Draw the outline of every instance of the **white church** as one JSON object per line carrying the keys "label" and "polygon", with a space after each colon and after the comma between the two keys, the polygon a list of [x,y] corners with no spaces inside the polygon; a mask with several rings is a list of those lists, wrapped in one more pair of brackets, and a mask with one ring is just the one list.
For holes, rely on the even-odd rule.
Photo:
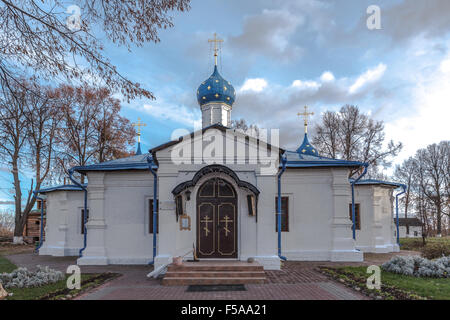
{"label": "white church", "polygon": [[[202,114],[202,129],[156,147],[142,155],[139,142],[136,155],[103,163],[71,168],[70,175],[73,184],[46,188],[36,192],[46,199],[45,241],[40,244],[39,255],[78,256],[77,264],[82,265],[134,264],[153,264],[157,268],[171,263],[174,257],[182,257],[186,259],[247,261],[251,257],[267,270],[280,270],[281,261],[363,261],[363,252],[385,253],[398,251],[394,207],[394,190],[402,186],[396,183],[362,179],[368,164],[322,157],[308,140],[307,129],[307,118],[309,114],[305,107],[305,131],[303,141],[296,151],[285,150],[279,146],[276,133],[271,133],[270,139],[257,138],[230,128],[231,113],[236,96],[234,87],[218,73],[216,51],[216,63],[212,75],[200,85],[196,93]],[[75,172],[85,176],[88,183],[82,185],[72,176]],[[350,170],[359,172],[353,181],[349,179]]]}

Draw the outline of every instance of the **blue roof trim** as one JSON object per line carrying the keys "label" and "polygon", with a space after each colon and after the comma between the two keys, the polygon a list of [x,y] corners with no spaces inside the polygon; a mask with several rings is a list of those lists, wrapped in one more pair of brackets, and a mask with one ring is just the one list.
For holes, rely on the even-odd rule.
{"label": "blue roof trim", "polygon": [[[367,180],[362,180],[358,181],[355,185],[383,185],[392,186],[397,188],[402,186],[402,184],[400,183],[386,181],[373,179],[365,179]],[[352,181],[352,179],[349,180]]]}
{"label": "blue roof trim", "polygon": [[[152,156],[148,154],[142,154],[110,161],[97,164],[90,165],[84,166],[79,166],[72,168],[76,171],[81,173],[91,171],[109,171],[132,170],[149,170],[147,159],[148,156]],[[158,168],[154,163],[152,168],[156,169]]]}
{"label": "blue roof trim", "polygon": [[286,151],[285,154],[287,158],[286,168],[299,168],[322,167],[360,167],[364,165],[364,162],[341,160],[318,156],[316,155],[302,154],[292,151]]}
{"label": "blue roof trim", "polygon": [[359,167],[364,165],[365,164],[360,162],[344,161],[345,162],[337,161],[321,161],[313,162],[309,161],[306,161],[302,162],[298,162],[294,163],[290,162],[287,163],[286,168],[299,168],[320,167]]}
{"label": "blue roof trim", "polygon": [[[54,186],[45,188],[38,190],[36,190],[36,193],[47,193],[55,191],[83,191],[83,189],[76,185],[60,185],[58,186]],[[84,187],[87,187],[87,184],[83,184]]]}

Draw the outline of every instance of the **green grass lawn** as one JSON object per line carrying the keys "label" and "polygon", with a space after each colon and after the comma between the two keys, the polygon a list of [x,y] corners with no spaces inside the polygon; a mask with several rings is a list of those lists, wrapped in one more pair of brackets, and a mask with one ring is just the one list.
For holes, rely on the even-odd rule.
{"label": "green grass lawn", "polygon": [[[419,251],[423,247],[423,243],[422,238],[401,238],[400,241],[401,249],[404,250],[408,250]],[[428,246],[432,245],[439,244],[445,245],[450,247],[450,237],[446,237],[438,238],[434,237],[432,238],[426,238],[426,245]]]}
{"label": "green grass lawn", "polygon": [[[385,285],[391,286],[414,293],[422,297],[439,300],[450,300],[450,278],[420,278],[396,274],[388,272],[382,271],[381,278],[381,283]],[[337,269],[354,274],[361,277],[367,278],[370,275],[366,273],[368,267],[343,267]]]}
{"label": "green grass lawn", "polygon": [[4,257],[0,255],[0,273],[9,273],[18,268],[17,267],[17,266],[12,263],[7,259]]}

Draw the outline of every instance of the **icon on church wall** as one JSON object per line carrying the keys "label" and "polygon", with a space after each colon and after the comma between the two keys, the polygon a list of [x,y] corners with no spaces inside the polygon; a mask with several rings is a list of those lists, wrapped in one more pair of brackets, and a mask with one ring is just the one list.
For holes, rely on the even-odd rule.
{"label": "icon on church wall", "polygon": [[191,230],[191,217],[186,214],[182,214],[184,215],[180,216],[180,230]]}

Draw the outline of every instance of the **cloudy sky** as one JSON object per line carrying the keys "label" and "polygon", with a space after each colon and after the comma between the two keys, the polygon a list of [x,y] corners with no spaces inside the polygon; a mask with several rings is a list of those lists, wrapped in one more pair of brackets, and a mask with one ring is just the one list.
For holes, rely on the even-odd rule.
{"label": "cloudy sky", "polygon": [[[302,122],[295,115],[306,103],[316,114],[312,122],[319,120],[321,111],[337,110],[344,104],[354,104],[377,119],[385,121],[387,137],[404,143],[405,147],[398,161],[414,154],[416,150],[428,144],[450,138],[447,122],[450,117],[450,41],[450,0],[414,1],[388,0],[384,1],[348,0],[257,0],[251,1],[195,0],[189,13],[177,14],[174,19],[175,27],[161,33],[161,43],[148,45],[131,53],[116,47],[109,46],[109,55],[122,73],[152,90],[158,98],[154,101],[136,101],[124,105],[123,113],[130,118],[142,117],[148,125],[144,132],[143,141],[146,148],[165,142],[176,128],[191,128],[201,119],[195,91],[199,84],[211,74],[214,63],[211,48],[207,41],[216,32],[224,41],[219,61],[221,74],[237,88],[237,99],[232,112],[233,119],[243,118],[264,128],[281,128],[282,146],[293,149],[302,141]],[[368,30],[367,25],[367,7],[375,4],[381,8],[381,30]]]}
{"label": "cloudy sky", "polygon": [[[450,115],[450,0],[444,0],[260,0],[193,0],[191,11],[174,15],[174,28],[160,32],[161,42],[133,49],[131,53],[122,48],[106,43],[106,54],[124,75],[151,90],[157,99],[153,101],[138,100],[123,104],[123,115],[134,121],[140,116],[147,125],[143,132],[143,145],[147,149],[167,141],[175,129],[182,128],[192,130],[200,119],[200,111],[196,99],[197,86],[212,74],[214,61],[208,40],[215,32],[224,40],[219,61],[221,74],[237,89],[237,99],[232,112],[232,119],[243,118],[264,128],[280,128],[282,147],[295,149],[302,141],[302,121],[295,116],[306,104],[317,114],[312,118],[313,126],[324,110],[338,110],[343,104],[355,104],[372,117],[385,122],[387,137],[405,144],[397,163],[414,154],[416,150],[429,144],[450,138],[448,123]],[[367,25],[367,7],[377,4],[381,10],[381,30],[368,30]]]}

